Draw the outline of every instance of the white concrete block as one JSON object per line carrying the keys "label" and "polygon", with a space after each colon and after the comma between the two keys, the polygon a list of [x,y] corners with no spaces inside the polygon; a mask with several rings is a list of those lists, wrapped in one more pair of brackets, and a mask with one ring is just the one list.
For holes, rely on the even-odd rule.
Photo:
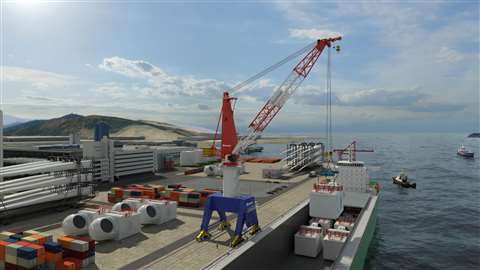
{"label": "white concrete block", "polygon": [[302,225],[297,233],[295,234],[294,249],[295,254],[305,256],[316,258],[322,249],[322,229],[318,227],[306,226]]}

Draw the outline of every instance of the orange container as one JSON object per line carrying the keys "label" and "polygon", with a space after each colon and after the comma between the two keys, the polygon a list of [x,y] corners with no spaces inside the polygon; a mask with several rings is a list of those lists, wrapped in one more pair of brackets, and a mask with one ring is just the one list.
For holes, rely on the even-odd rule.
{"label": "orange container", "polygon": [[154,199],[155,197],[155,192],[152,190],[146,190],[143,192],[144,196],[146,196],[151,199]]}
{"label": "orange container", "polygon": [[45,260],[48,262],[57,262],[62,260],[62,256],[63,256],[62,252],[54,253],[49,252],[45,252]]}
{"label": "orange container", "polygon": [[5,249],[8,244],[10,244],[9,242],[1,241],[0,242],[0,261],[5,261]]}
{"label": "orange container", "polygon": [[117,188],[113,188],[111,189],[112,191],[115,195],[115,197],[122,198],[123,198],[123,189],[121,188],[115,187]]}
{"label": "orange container", "polygon": [[176,191],[171,191],[170,193],[170,197],[169,199],[173,201],[178,201],[180,194],[180,192]]}
{"label": "orange container", "polygon": [[65,236],[60,236],[62,237],[58,237],[57,241],[63,248],[67,248],[70,249],[71,247],[71,242],[75,239]]}
{"label": "orange container", "polygon": [[46,237],[39,235],[34,235],[36,234],[30,236],[36,239],[37,239],[38,243],[41,245],[45,244],[46,240]]}
{"label": "orange container", "polygon": [[70,261],[64,261],[63,264],[63,270],[77,270],[76,267],[75,263]]}

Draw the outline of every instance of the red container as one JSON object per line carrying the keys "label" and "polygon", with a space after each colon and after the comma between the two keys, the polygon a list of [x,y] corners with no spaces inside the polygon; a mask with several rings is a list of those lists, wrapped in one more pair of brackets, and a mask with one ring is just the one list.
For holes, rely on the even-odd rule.
{"label": "red container", "polygon": [[80,270],[82,266],[82,261],[79,259],[69,257],[64,259],[64,264],[65,262],[69,263],[67,262],[73,263],[75,267],[74,269],[76,270]]}

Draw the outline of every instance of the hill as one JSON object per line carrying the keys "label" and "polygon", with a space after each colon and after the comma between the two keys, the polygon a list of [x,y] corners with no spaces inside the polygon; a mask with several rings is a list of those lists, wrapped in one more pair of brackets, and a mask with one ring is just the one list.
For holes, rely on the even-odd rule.
{"label": "hill", "polygon": [[65,136],[75,132],[79,132],[82,139],[92,139],[93,137],[95,124],[99,122],[106,122],[110,127],[110,134],[113,136],[144,136],[149,140],[168,140],[177,139],[178,137],[200,135],[198,132],[184,128],[181,128],[172,124],[152,121],[132,120],[123,118],[97,115],[84,116],[75,114],[69,114],[59,118],[55,118],[47,120],[34,120],[4,128],[4,135],[9,136],[61,136]]}

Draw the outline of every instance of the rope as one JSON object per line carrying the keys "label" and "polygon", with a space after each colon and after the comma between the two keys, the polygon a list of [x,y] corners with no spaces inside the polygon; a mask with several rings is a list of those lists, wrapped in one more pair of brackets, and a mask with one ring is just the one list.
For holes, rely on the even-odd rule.
{"label": "rope", "polygon": [[326,86],[326,91],[325,89],[326,95],[326,130],[327,144],[326,146],[328,154],[328,158],[327,162],[328,162],[332,161],[332,157],[330,155],[332,152],[333,143],[332,128],[332,101],[331,78],[331,48],[327,47],[328,52],[327,56],[327,63]]}
{"label": "rope", "polygon": [[299,50],[288,56],[282,60],[268,67],[262,71],[256,74],[244,81],[238,84],[232,88],[230,89],[230,93],[234,94],[235,93],[241,93],[240,89],[253,82],[269,73],[295,58],[304,53],[308,50],[312,48],[312,46],[316,43],[310,43],[310,44]]}

